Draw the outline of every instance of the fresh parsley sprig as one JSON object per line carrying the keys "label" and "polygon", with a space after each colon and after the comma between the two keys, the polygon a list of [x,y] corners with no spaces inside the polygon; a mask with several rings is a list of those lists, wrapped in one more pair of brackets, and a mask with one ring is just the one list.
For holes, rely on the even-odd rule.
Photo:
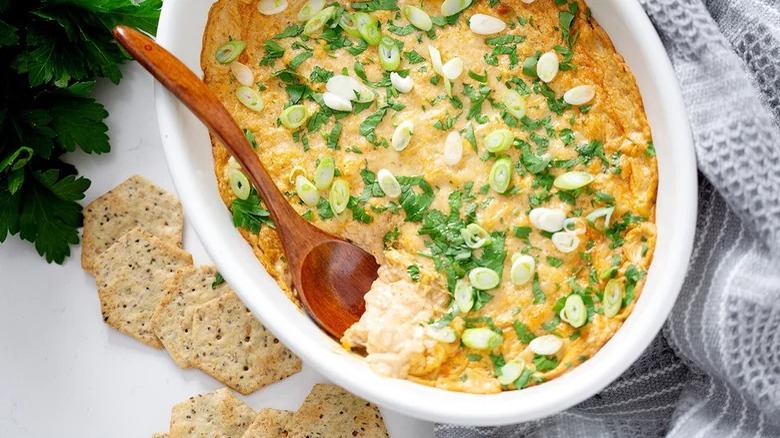
{"label": "fresh parsley sprig", "polygon": [[76,202],[82,199],[91,181],[79,175],[75,167],[60,160],[63,154],[77,151],[98,154],[109,152],[110,148],[105,119],[108,115],[103,106],[89,96],[98,78],[106,78],[117,84],[122,77],[119,65],[130,58],[113,41],[110,30],[120,23],[151,33],[156,32],[162,0],[147,0],[139,4],[129,0],[30,0],[23,1],[0,1],[0,244],[11,234],[34,244],[37,252],[49,262],[62,263],[70,254],[70,246],[79,242],[77,229],[82,223],[82,207]]}

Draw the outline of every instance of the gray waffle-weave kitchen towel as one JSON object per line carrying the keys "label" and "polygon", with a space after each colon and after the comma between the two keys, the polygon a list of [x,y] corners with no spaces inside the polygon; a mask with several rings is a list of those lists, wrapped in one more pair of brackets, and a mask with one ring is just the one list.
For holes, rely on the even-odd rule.
{"label": "gray waffle-weave kitchen towel", "polygon": [[699,210],[696,241],[688,274],[679,299],[661,334],[635,365],[603,392],[567,411],[543,420],[511,426],[474,429],[443,425],[436,426],[436,437],[460,438],[483,437],[542,437],[546,438],[643,437],[705,438],[726,437],[780,437],[780,0],[640,0],[661,36],[677,72],[691,120],[700,173]]}

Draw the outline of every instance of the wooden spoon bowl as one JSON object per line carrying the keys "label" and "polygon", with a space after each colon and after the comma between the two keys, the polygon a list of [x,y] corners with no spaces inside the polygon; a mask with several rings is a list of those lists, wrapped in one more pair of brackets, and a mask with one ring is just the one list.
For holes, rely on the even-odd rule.
{"label": "wooden spoon bowl", "polygon": [[246,172],[269,212],[278,232],[292,276],[293,284],[304,307],[317,324],[333,337],[340,338],[346,329],[358,321],[365,310],[364,296],[376,279],[379,266],[373,255],[345,240],[319,229],[300,216],[290,205],[260,161],[238,125],[213,92],[183,63],[147,36],[126,26],[117,26],[114,30],[115,39],[163,85],[188,107],[230,151]]}

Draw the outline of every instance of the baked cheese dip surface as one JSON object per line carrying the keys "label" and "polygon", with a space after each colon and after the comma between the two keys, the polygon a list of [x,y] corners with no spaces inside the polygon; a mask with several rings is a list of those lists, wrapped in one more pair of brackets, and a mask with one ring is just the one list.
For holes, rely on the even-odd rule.
{"label": "baked cheese dip surface", "polygon": [[[321,0],[220,0],[212,7],[204,39],[202,65],[206,80],[243,129],[266,167],[297,212],[320,228],[350,240],[374,254],[381,265],[379,277],[366,297],[366,313],[341,339],[343,346],[360,354],[377,373],[455,391],[489,393],[522,388],[555,378],[590,358],[610,339],[629,315],[641,291],[655,246],[656,160],[649,127],[634,77],[582,0],[455,0],[437,1],[375,0],[353,3],[327,3]],[[269,216],[241,168],[218,141],[213,142],[219,190],[238,227],[264,266],[291,299],[297,302],[278,237]]]}

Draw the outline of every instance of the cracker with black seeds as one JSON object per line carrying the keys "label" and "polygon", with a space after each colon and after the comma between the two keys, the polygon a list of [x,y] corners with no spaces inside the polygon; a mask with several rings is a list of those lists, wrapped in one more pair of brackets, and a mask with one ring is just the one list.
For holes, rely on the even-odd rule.
{"label": "cracker with black seeds", "polygon": [[233,438],[240,437],[254,420],[257,415],[251,408],[235,397],[228,388],[218,390],[192,397],[174,406],[171,413],[169,438]]}
{"label": "cracker with black seeds", "polygon": [[315,385],[300,408],[290,419],[284,431],[284,436],[289,438],[338,437],[389,437],[381,414],[376,406],[351,394],[345,390],[335,385],[322,383]]}
{"label": "cracker with black seeds", "polygon": [[113,189],[87,205],[84,210],[84,224],[82,252],[82,266],[85,270],[94,274],[94,266],[96,258],[110,247],[116,240],[136,226],[140,227],[172,245],[181,246],[182,242],[183,218],[182,208],[177,197],[138,175],[134,175]]}
{"label": "cracker with black seeds", "polygon": [[192,329],[193,349],[197,354],[191,363],[241,394],[248,394],[300,371],[302,362],[295,356],[258,321],[234,293],[231,292],[196,308]]}
{"label": "cracker with black seeds", "polygon": [[160,348],[162,345],[152,329],[150,321],[152,315],[163,295],[164,285],[179,268],[192,265],[192,258],[189,253],[179,248],[165,243],[157,237],[137,226],[121,237],[107,250],[102,253],[95,262],[95,274],[104,322],[113,327],[155,348]]}
{"label": "cracker with black seeds", "polygon": [[221,296],[230,290],[227,283],[216,284],[216,269],[212,264],[203,266],[191,266],[180,269],[166,285],[164,296],[155,310],[151,320],[153,330],[173,359],[180,367],[185,368],[192,366],[192,360],[196,353],[192,348],[192,324],[196,307]]}
{"label": "cracker with black seeds", "polygon": [[258,414],[254,421],[244,433],[241,438],[278,438],[283,436],[284,428],[294,413],[290,411],[270,408],[264,408]]}

